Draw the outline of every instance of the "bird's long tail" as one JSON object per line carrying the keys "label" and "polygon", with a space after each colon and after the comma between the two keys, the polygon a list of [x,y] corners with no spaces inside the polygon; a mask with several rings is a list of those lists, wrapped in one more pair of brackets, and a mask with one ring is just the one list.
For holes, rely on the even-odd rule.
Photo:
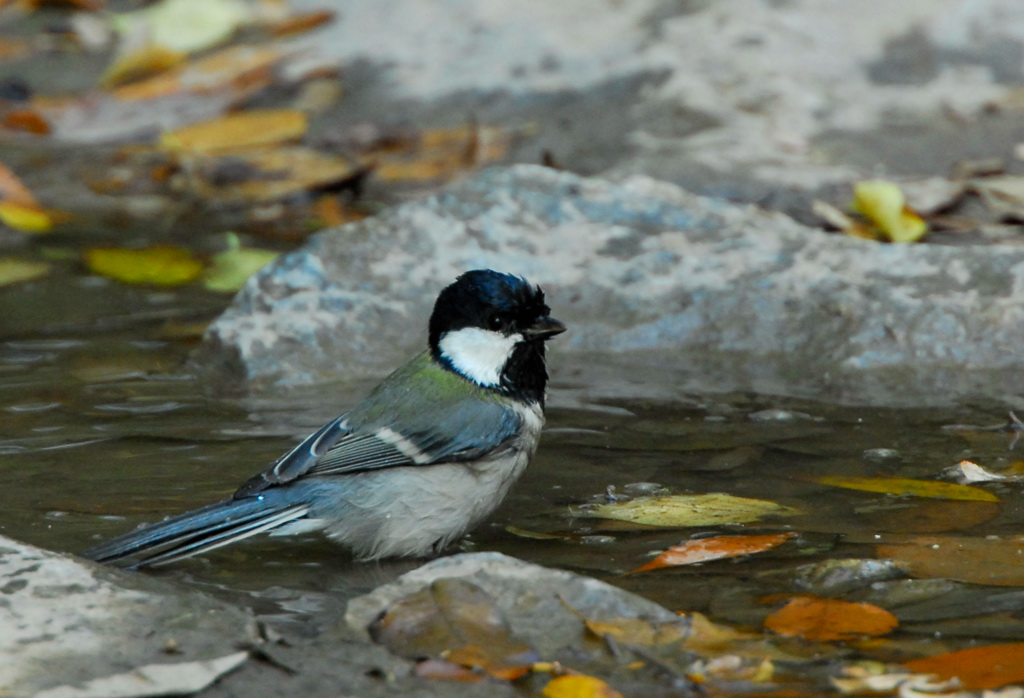
{"label": "bird's long tail", "polygon": [[84,552],[83,556],[99,562],[112,563],[135,569],[166,564],[226,545],[279,527],[306,516],[308,504],[282,501],[275,504],[262,496],[226,500],[170,518],[112,539]]}

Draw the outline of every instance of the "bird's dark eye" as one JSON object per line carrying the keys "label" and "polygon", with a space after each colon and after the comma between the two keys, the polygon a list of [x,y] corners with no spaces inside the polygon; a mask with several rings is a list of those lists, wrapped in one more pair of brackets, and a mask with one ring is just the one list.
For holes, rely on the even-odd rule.
{"label": "bird's dark eye", "polygon": [[490,330],[497,331],[502,329],[504,325],[504,320],[500,315],[496,314],[491,314],[486,320],[486,327]]}

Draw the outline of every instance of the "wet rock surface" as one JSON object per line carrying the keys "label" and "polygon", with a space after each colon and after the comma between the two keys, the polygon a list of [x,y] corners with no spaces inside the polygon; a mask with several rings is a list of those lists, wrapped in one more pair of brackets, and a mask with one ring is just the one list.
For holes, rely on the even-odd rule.
{"label": "wet rock surface", "polygon": [[1024,342],[1024,249],[1000,246],[951,247],[882,245],[807,228],[782,214],[695,195],[668,184],[638,176],[618,184],[532,166],[490,170],[428,199],[394,208],[365,221],[320,233],[303,247],[261,271],[208,330],[198,361],[256,384],[304,384],[368,372],[385,372],[422,348],[425,324],[437,291],[466,269],[488,267],[519,273],[544,287],[554,314],[571,328],[553,345],[563,358],[601,353],[612,360],[626,352],[649,352],[648,363],[681,374],[682,383],[713,390],[756,388],[767,392],[800,393],[861,402],[946,402],[978,391],[1001,396],[1014,394],[1021,361],[1012,348]]}

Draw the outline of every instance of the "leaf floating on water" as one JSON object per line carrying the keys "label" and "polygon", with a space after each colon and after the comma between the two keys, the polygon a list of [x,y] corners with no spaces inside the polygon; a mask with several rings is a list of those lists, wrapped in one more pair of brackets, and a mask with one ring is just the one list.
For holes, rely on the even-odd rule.
{"label": "leaf floating on water", "polygon": [[915,578],[948,578],[967,582],[1000,586],[1024,586],[1024,536],[990,537],[948,536],[918,536],[895,543],[878,545],[876,549],[878,556],[892,559]]}
{"label": "leaf floating on water", "polygon": [[959,679],[959,689],[970,691],[998,689],[1009,684],[1024,681],[1024,643],[1009,643],[978,647],[942,654],[932,657],[911,661],[905,664],[907,669],[916,673],[935,675],[942,679]]}
{"label": "leaf floating on water", "polygon": [[279,256],[279,252],[263,249],[241,247],[237,235],[231,234],[229,238],[229,249],[216,255],[212,258],[210,267],[204,275],[204,285],[208,290],[224,292],[235,292],[241,289],[249,278],[265,265]]}
{"label": "leaf floating on water", "polygon": [[568,675],[554,678],[545,686],[542,694],[544,698],[623,698],[621,694],[606,683],[594,677],[583,675]]}
{"label": "leaf floating on water", "polygon": [[661,568],[694,564],[714,560],[743,556],[765,551],[777,547],[797,534],[793,532],[786,533],[743,536],[723,536],[690,540],[683,544],[671,547],[646,564],[627,574],[632,574]]}
{"label": "leaf floating on water", "polygon": [[50,265],[44,262],[38,262],[11,257],[0,257],[0,286],[4,286],[40,278],[46,275],[50,269]]}
{"label": "leaf floating on water", "polygon": [[124,283],[175,286],[186,284],[198,278],[203,270],[203,263],[192,256],[189,251],[175,246],[160,246],[138,250],[115,248],[95,248],[87,250],[84,256],[86,265],[92,272]]}
{"label": "leaf floating on water", "polygon": [[47,212],[36,206],[6,201],[0,201],[0,221],[9,227],[23,232],[39,234],[49,232],[53,225],[51,217]]}
{"label": "leaf floating on water", "polygon": [[612,519],[653,526],[668,527],[690,527],[753,522],[768,516],[784,516],[802,514],[800,510],[769,501],[741,497],[720,493],[698,495],[675,495],[634,499],[626,502],[605,504],[579,513],[584,516]]}
{"label": "leaf floating on water", "polygon": [[869,636],[879,636],[889,633],[898,626],[898,619],[888,611],[868,603],[854,603],[841,600],[810,597],[796,597],[765,620],[765,627],[780,635],[824,642],[845,640]]}
{"label": "leaf floating on water", "polygon": [[449,662],[507,680],[515,680],[529,672],[537,658],[532,650],[514,637],[504,617],[490,596],[477,586],[460,579],[439,579],[426,587],[394,602],[368,629],[373,640],[396,654],[415,659],[426,657],[442,658]]}
{"label": "leaf floating on water", "polygon": [[968,501],[999,502],[999,497],[981,488],[953,483],[905,478],[867,477],[834,475],[807,478],[811,481],[830,486],[900,496],[910,496],[941,499]]}

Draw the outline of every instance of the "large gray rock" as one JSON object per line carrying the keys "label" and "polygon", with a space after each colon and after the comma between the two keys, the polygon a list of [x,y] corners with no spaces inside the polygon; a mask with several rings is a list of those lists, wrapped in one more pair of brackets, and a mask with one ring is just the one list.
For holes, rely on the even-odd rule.
{"label": "large gray rock", "polygon": [[961,247],[880,244],[806,228],[783,215],[693,195],[671,185],[638,176],[618,184],[530,166],[490,170],[429,199],[391,209],[371,219],[322,233],[253,277],[228,310],[210,326],[197,359],[206,366],[258,384],[278,386],[387,371],[423,347],[426,320],[436,292],[463,270],[486,266],[523,275],[544,287],[555,316],[567,322],[571,330],[552,344],[560,359],[589,370],[593,352],[622,357],[631,372],[646,363],[658,368],[651,380],[664,382],[663,370],[682,388],[764,390],[868,402],[947,401],[971,392],[1016,393],[1024,356],[1024,248],[995,246]]}
{"label": "large gray rock", "polygon": [[5,538],[0,540],[0,694],[21,696],[32,695],[66,698],[81,696],[144,695],[166,695],[192,692],[246,661],[248,655],[239,647],[252,639],[252,617],[246,611],[217,602],[197,592],[179,589],[144,575],[127,573],[46,551]]}

